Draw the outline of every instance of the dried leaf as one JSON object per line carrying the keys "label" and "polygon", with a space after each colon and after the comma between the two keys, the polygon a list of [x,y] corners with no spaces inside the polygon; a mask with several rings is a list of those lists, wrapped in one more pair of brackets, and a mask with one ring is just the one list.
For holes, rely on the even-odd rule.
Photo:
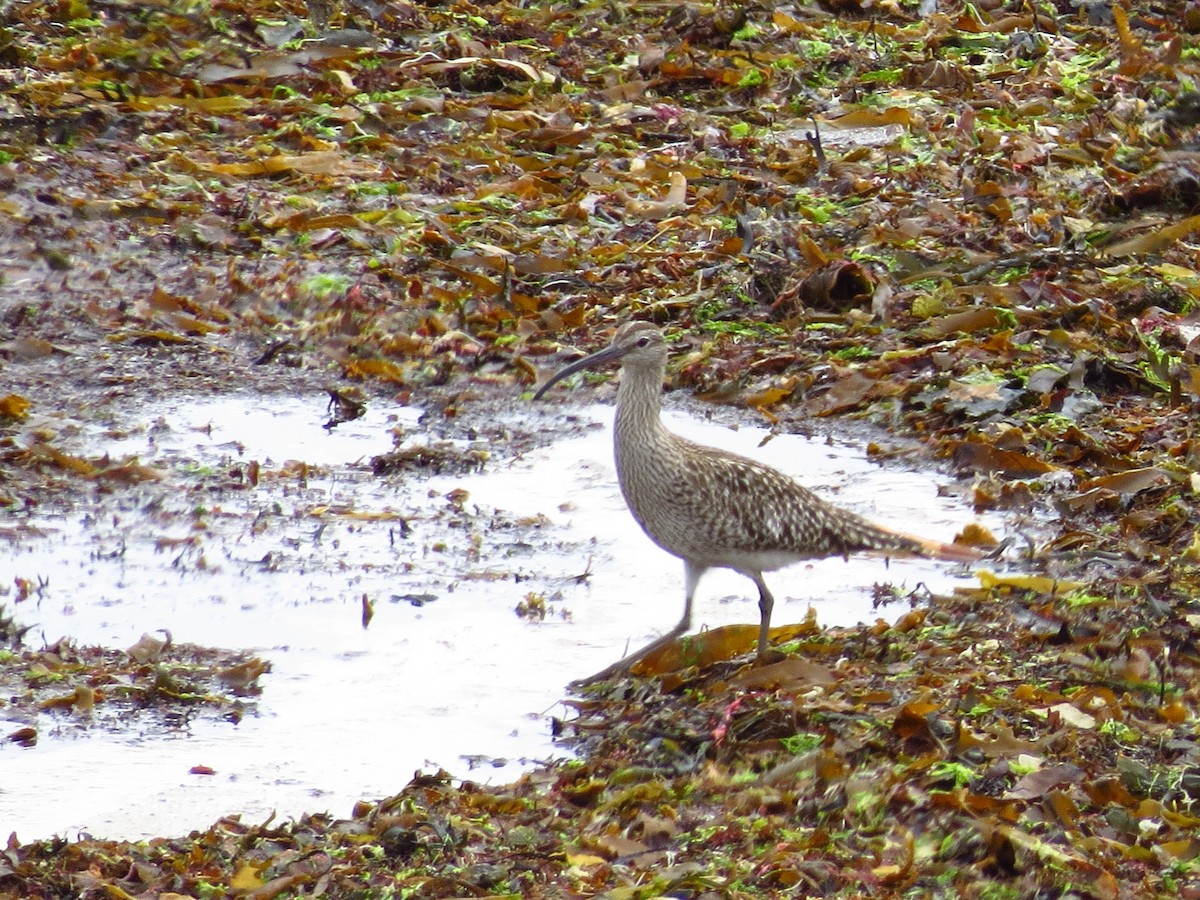
{"label": "dried leaf", "polygon": [[163,630],[164,638],[158,638],[151,634],[145,632],[135,644],[129,647],[126,652],[136,661],[143,664],[158,660],[165,649],[171,645],[171,632]]}
{"label": "dried leaf", "polygon": [[22,421],[27,418],[28,412],[32,405],[31,401],[24,397],[16,394],[9,394],[0,399],[0,419],[8,419],[18,421]]}
{"label": "dried leaf", "polygon": [[213,163],[191,160],[190,166],[199,171],[220,175],[257,176],[297,173],[303,174],[352,177],[378,177],[382,172],[382,166],[377,162],[349,156],[339,151],[318,151],[309,153],[292,155],[278,154],[263,159],[240,163]]}
{"label": "dried leaf", "polygon": [[[0,356],[13,360],[27,362],[46,358],[54,353],[56,348],[50,341],[26,336],[0,343]],[[4,403],[14,395],[0,399],[0,416],[9,415],[5,412]]]}
{"label": "dried leaf", "polygon": [[345,363],[344,370],[345,377],[357,380],[377,379],[402,384],[407,380],[401,367],[387,360],[371,359],[352,359]]}
{"label": "dried leaf", "polygon": [[1200,215],[1195,215],[1170,225],[1164,226],[1153,231],[1144,233],[1104,248],[1105,256],[1116,257],[1159,252],[1200,229]]}
{"label": "dried leaf", "polygon": [[999,328],[1002,324],[998,314],[994,308],[985,306],[971,309],[961,312],[930,318],[921,332],[930,340],[940,340],[955,334],[974,334]]}
{"label": "dried leaf", "polygon": [[1079,784],[1086,776],[1085,770],[1069,762],[1056,765],[1049,766],[1030,773],[1020,778],[1004,796],[1009,799],[1033,799],[1040,798],[1053,789],[1065,784]]}
{"label": "dried leaf", "polygon": [[820,310],[843,311],[852,308],[865,308],[870,306],[876,283],[874,277],[858,262],[843,259],[834,261],[811,273],[801,281],[798,289],[800,301],[807,307]]}
{"label": "dried leaf", "polygon": [[759,628],[753,625],[729,625],[686,636],[634,664],[632,671],[636,674],[646,676],[663,674],[691,666],[705,666],[746,653],[756,646]]}
{"label": "dried leaf", "polygon": [[999,588],[1026,590],[1049,595],[1063,594],[1083,589],[1087,583],[1069,580],[1052,578],[1045,576],[1016,574],[998,575],[986,569],[980,569],[975,572],[982,587],[988,590]]}
{"label": "dried leaf", "polygon": [[265,882],[258,876],[258,868],[250,865],[241,865],[230,879],[229,884],[230,889],[237,892],[248,892],[262,886]]}
{"label": "dried leaf", "polygon": [[1016,478],[1034,477],[1057,471],[1056,467],[1040,459],[1016,451],[1000,449],[990,444],[963,441],[947,443],[947,449],[951,451],[954,466],[969,471],[1001,474],[1007,477]]}
{"label": "dried leaf", "polygon": [[1172,473],[1159,467],[1145,467],[1080,481],[1081,490],[1103,489],[1122,495],[1130,495],[1171,483],[1177,479]]}
{"label": "dried leaf", "polygon": [[263,52],[252,57],[250,65],[245,68],[214,63],[202,66],[196,76],[202,84],[215,84],[234,80],[247,81],[293,78],[305,74],[311,64],[330,59],[349,58],[359,55],[357,48],[311,43],[302,50],[290,52]]}
{"label": "dried leaf", "polygon": [[903,106],[893,106],[882,110],[863,108],[857,109],[829,121],[828,125],[839,129],[862,128],[874,128],[892,125],[897,125],[905,127],[912,127],[918,120],[911,107]]}
{"label": "dried leaf", "polygon": [[824,416],[861,406],[864,401],[876,394],[877,390],[883,386],[878,378],[873,378],[858,371],[853,371],[841,378],[825,393],[810,403],[810,409],[814,415]]}
{"label": "dried leaf", "polygon": [[646,220],[658,220],[674,214],[684,209],[686,205],[687,179],[681,172],[672,172],[670,176],[670,187],[668,193],[662,200],[650,201],[632,198],[623,191],[618,191],[616,196],[623,201],[626,214]]}
{"label": "dried leaf", "polygon": [[790,657],[778,663],[747,669],[733,679],[734,683],[753,690],[799,690],[816,685],[826,685],[835,683],[837,679],[835,673],[827,666],[797,657]]}

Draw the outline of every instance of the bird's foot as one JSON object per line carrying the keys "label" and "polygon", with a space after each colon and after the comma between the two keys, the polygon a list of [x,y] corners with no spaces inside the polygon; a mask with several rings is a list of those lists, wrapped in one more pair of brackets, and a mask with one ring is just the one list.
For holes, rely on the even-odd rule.
{"label": "bird's foot", "polygon": [[753,663],[754,667],[759,667],[774,664],[782,661],[786,659],[788,655],[779,650],[770,647],[758,653]]}

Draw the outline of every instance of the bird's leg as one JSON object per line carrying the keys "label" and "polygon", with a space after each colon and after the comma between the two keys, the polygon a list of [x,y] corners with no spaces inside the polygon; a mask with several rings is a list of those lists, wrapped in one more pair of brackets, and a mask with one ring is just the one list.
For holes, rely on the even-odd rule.
{"label": "bird's leg", "polygon": [[759,590],[760,628],[757,650],[759,659],[762,659],[766,654],[768,643],[771,617],[773,608],[773,597],[764,580],[761,573],[746,573],[752,578]]}
{"label": "bird's leg", "polygon": [[571,687],[583,686],[597,682],[607,680],[617,675],[626,673],[634,664],[654,654],[690,630],[694,596],[697,585],[706,568],[685,561],[685,581],[686,585],[685,608],[681,619],[671,631],[661,636],[635,653],[625,657],[615,663],[588,677],[570,682]]}

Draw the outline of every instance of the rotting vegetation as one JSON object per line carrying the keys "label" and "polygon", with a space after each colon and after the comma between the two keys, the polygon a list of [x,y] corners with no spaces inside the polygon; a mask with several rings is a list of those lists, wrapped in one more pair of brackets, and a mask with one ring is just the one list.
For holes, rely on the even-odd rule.
{"label": "rotting vegetation", "polygon": [[109,408],[152,393],[353,381],[428,405],[446,428],[485,401],[517,396],[560,345],[599,343],[607,324],[633,314],[663,323],[677,344],[672,386],[756,409],[784,430],[811,416],[862,416],[918,436],[973,482],[976,505],[1023,511],[1055,532],[1027,553],[1032,576],[985,581],[977,592],[933,600],[891,625],[798,634],[778,667],[743,671],[721,665],[605,686],[579,699],[579,717],[561,726],[583,755],[488,789],[429,775],[342,820],[319,816],[281,825],[222,820],[203,833],[138,843],[12,840],[0,860],[3,896],[614,896],[1093,896],[1198,895],[1196,442],[1197,161],[1195,155],[1200,9],[1194,2],[912,4],[422,4],[391,0],[374,6],[173,0],[150,4],[34,2],[3,6],[0,208],[1,497],[19,540],[21,510],[56,501],[82,482],[113,492],[154,474],[130,462],[73,458],[37,416]]}
{"label": "rotting vegetation", "polygon": [[97,728],[126,729],[139,718],[148,718],[167,728],[182,728],[197,715],[218,716],[231,722],[239,721],[261,692],[257,678],[270,670],[270,663],[255,657],[173,642],[169,631],[161,637],[148,633],[124,651],[78,646],[64,639],[38,650],[22,646],[23,631],[8,614],[0,610],[0,690],[5,698],[3,707],[8,718],[23,721],[24,726],[8,729],[2,739],[26,747],[35,746],[42,731]]}

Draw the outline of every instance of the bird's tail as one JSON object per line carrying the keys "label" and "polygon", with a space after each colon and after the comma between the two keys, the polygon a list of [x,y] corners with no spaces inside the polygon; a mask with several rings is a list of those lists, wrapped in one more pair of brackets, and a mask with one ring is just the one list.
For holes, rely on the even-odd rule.
{"label": "bird's tail", "polygon": [[896,538],[897,542],[910,548],[912,552],[924,557],[964,563],[971,563],[982,559],[986,554],[979,548],[965,544],[943,542],[890,529],[876,524],[875,527]]}
{"label": "bird's tail", "polygon": [[897,530],[870,520],[850,511],[822,504],[818,511],[825,513],[822,522],[825,537],[831,549],[829,555],[862,552],[872,555],[916,555],[929,558],[966,563],[976,562],[986,554],[974,546],[963,543],[946,543]]}

